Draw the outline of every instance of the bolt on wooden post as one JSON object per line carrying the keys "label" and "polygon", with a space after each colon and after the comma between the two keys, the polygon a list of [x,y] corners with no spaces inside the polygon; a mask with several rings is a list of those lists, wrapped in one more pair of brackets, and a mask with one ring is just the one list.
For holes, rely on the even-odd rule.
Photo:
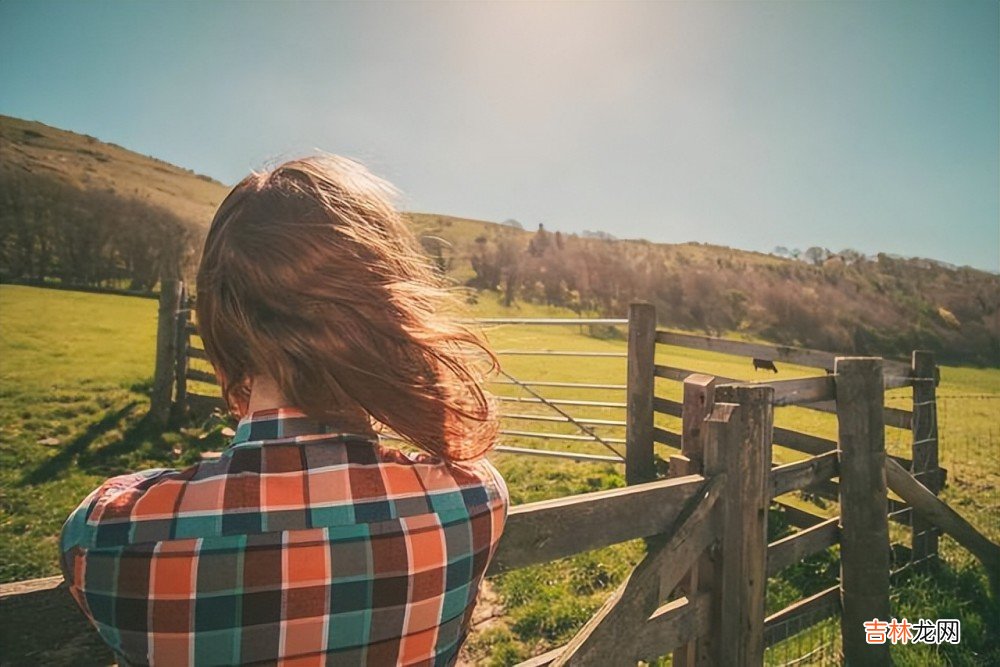
{"label": "bolt on wooden post", "polygon": [[867,644],[864,623],[876,619],[888,621],[890,617],[889,590],[890,545],[888,532],[885,448],[883,364],[881,358],[859,357],[838,357],[835,362],[835,373],[840,463],[841,596],[842,602],[841,632],[846,666],[890,664],[889,644]]}

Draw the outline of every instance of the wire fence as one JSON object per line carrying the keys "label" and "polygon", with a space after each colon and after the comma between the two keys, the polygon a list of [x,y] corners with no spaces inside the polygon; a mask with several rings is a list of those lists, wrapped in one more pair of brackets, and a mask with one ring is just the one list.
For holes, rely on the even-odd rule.
{"label": "wire fence", "polygon": [[806,616],[801,618],[786,621],[783,625],[795,625],[790,631],[795,633],[786,639],[766,649],[764,661],[765,665],[781,667],[807,665],[824,667],[828,666],[841,665],[843,661],[841,645],[840,621],[838,616],[824,618],[815,616]]}

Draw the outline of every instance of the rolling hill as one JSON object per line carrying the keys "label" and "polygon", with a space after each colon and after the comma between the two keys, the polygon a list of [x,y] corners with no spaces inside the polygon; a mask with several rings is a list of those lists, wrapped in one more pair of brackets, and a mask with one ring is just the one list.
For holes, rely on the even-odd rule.
{"label": "rolling hill", "polygon": [[[909,259],[883,254],[870,258],[851,251],[806,253],[807,261],[698,243],[659,244],[641,240],[617,240],[602,234],[574,235],[431,213],[407,213],[427,254],[453,282],[499,295],[504,304],[523,301],[573,308],[577,312],[621,315],[630,300],[645,299],[656,303],[662,324],[723,335],[753,336],[780,343],[843,351],[901,356],[916,348],[930,348],[952,361],[1000,365],[1000,275],[918,258]],[[229,187],[208,177],[94,138],[29,121],[0,116],[0,279],[10,281],[60,280],[65,283],[150,290],[162,275],[192,276],[208,224]]]}

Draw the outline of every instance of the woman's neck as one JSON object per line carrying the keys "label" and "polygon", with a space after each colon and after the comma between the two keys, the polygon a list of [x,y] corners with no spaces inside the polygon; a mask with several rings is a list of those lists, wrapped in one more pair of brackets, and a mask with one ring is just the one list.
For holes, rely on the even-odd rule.
{"label": "woman's neck", "polygon": [[287,407],[291,407],[283,395],[276,381],[268,375],[257,375],[252,380],[250,396],[247,407],[247,412]]}
{"label": "woman's neck", "polygon": [[[247,406],[247,413],[263,410],[292,407],[298,408],[302,406],[293,405],[283,394],[277,382],[270,375],[257,375],[252,380],[250,397]],[[376,435],[367,413],[359,408],[351,413],[340,415],[336,421],[329,424],[341,431],[366,435]]]}

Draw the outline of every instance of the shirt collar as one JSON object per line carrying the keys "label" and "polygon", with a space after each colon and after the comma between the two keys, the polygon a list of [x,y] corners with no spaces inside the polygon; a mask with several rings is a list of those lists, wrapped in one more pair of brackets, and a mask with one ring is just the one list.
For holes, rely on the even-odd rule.
{"label": "shirt collar", "polygon": [[280,439],[289,439],[298,436],[325,434],[336,434],[377,441],[377,437],[344,432],[343,430],[322,422],[307,415],[301,409],[294,407],[271,408],[246,413],[238,422],[235,434],[230,444],[232,446],[247,442]]}

